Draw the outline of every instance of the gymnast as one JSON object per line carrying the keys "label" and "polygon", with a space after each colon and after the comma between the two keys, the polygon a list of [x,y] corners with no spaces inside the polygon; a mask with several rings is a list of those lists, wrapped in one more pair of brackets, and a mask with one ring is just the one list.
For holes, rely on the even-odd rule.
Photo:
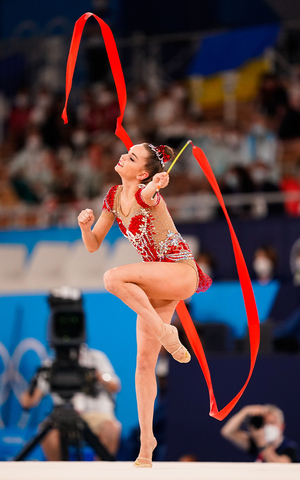
{"label": "gymnast", "polygon": [[158,191],[169,184],[169,174],[163,170],[165,163],[173,159],[174,153],[170,147],[163,145],[155,147],[151,144],[143,143],[132,146],[127,153],[122,154],[114,170],[120,175],[122,183],[111,188],[104,199],[102,213],[92,230],[95,219],[92,209],[82,210],[78,217],[84,243],[90,253],[98,249],[116,219],[121,231],[141,256],[144,262],[112,268],[104,274],[104,285],[108,291],[119,298],[137,314],[137,358],[135,382],[140,430],[140,452],[134,464],[135,467],[152,468],[152,452],[156,446],[156,440],[153,434],[153,418],[154,404],[157,392],[155,369],[161,345],[180,363],[190,362],[190,354],[180,341],[176,327],[170,323],[178,302],[191,296],[196,292],[205,291],[209,288],[212,282],[209,276],[203,273],[197,264],[188,245],[177,231],[163,198]]}

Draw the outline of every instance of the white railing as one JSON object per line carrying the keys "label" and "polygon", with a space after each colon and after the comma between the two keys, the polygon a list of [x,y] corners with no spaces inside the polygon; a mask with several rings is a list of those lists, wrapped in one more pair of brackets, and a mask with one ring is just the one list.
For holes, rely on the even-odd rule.
{"label": "white railing", "polygon": [[[34,205],[19,204],[11,207],[0,207],[0,229],[19,228],[25,228],[29,227],[40,228],[47,228],[52,226],[73,227],[77,226],[77,217],[79,212],[86,207],[92,208],[96,217],[100,215],[102,204],[102,198],[97,199],[84,201],[75,204],[66,204],[53,209],[43,205],[38,206]],[[203,192],[198,192],[200,193],[166,197],[168,207],[175,221],[184,222],[202,222],[211,221],[215,219],[218,213],[220,206],[216,197],[213,193]],[[256,192],[257,193],[237,194],[227,194],[223,196],[226,207],[240,214],[242,207],[248,206],[247,214],[247,218],[260,219],[267,217],[269,212],[269,206],[276,204],[283,204],[287,202],[299,202],[299,217],[300,215],[300,192],[291,192],[287,193],[279,192],[270,193]]]}

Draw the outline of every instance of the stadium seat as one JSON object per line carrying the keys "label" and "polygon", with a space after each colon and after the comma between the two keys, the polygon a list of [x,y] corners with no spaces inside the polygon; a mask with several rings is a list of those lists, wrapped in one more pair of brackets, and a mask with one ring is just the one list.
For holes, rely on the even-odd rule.
{"label": "stadium seat", "polygon": [[64,262],[66,261],[69,245],[67,242],[53,242],[40,241],[36,245],[32,254],[30,260],[25,276],[24,283],[24,289],[28,291],[45,291],[62,284],[63,279],[62,274]]}
{"label": "stadium seat", "polygon": [[119,238],[113,245],[113,251],[110,258],[107,263],[107,267],[106,269],[115,267],[128,264],[141,262],[142,260],[134,248],[127,239],[123,238]]}
{"label": "stadium seat", "polygon": [[4,293],[5,292],[11,292],[15,291],[19,289],[22,283],[24,272],[25,261],[27,254],[27,249],[24,245],[20,244],[1,244],[0,249],[0,291]]}
{"label": "stadium seat", "polygon": [[63,267],[63,271],[62,276],[64,284],[80,288],[82,290],[98,290],[103,288],[103,275],[107,268],[107,259],[109,259],[109,244],[106,240],[102,244],[100,249],[93,253],[89,253],[86,249],[81,239],[78,241],[74,242],[70,248],[66,261]]}

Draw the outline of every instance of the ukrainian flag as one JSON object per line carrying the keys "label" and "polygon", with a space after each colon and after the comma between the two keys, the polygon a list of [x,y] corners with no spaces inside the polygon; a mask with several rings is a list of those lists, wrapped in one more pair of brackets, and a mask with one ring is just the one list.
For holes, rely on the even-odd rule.
{"label": "ukrainian flag", "polygon": [[275,45],[279,32],[279,25],[275,24],[233,30],[229,32],[205,36],[201,42],[200,47],[188,69],[188,81],[193,101],[199,104],[204,108],[218,107],[223,103],[228,92],[228,81],[234,84],[231,88],[233,94],[238,101],[248,101],[256,97],[261,75],[271,69],[270,60],[266,54],[267,49]]}

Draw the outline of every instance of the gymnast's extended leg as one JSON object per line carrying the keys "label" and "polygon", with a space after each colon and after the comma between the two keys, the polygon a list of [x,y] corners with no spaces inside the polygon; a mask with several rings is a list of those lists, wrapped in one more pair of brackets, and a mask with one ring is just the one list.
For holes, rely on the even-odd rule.
{"label": "gymnast's extended leg", "polygon": [[[156,441],[153,434],[153,420],[154,404],[157,393],[157,385],[155,371],[157,360],[161,345],[151,328],[142,317],[138,316],[137,321],[137,354],[136,377],[136,391],[140,429],[140,435],[141,445],[139,455],[137,460],[139,466],[143,465],[151,466],[152,452],[156,445]],[[177,301],[151,300],[151,304],[164,323],[170,324],[175,308],[178,302]]]}

